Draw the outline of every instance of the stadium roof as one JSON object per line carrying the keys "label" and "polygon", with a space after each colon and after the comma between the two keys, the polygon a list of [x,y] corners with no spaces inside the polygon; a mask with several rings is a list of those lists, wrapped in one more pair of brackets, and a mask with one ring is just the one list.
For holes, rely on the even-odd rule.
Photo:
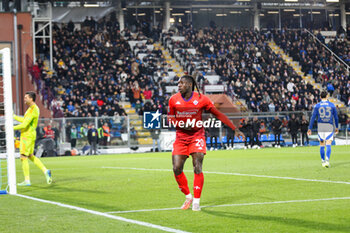
{"label": "stadium roof", "polygon": [[[159,8],[163,7],[165,2],[170,2],[172,8],[242,8],[253,8],[255,5],[262,9],[292,8],[309,9],[331,9],[335,10],[340,8],[340,3],[346,3],[347,10],[350,10],[350,0],[146,0],[148,1],[140,0],[122,0],[122,4],[123,8]],[[54,6],[61,7],[59,6],[78,7],[83,6],[89,4],[102,7],[115,6],[118,0],[102,1],[91,0],[79,1],[72,1],[58,0],[44,1],[42,0],[38,2],[53,2]]]}
{"label": "stadium roof", "polygon": [[[172,5],[204,5],[202,4],[209,5],[250,5],[258,2],[263,5],[267,4],[269,5],[274,4],[291,5],[298,6],[298,5],[302,6],[309,5],[307,6],[318,5],[338,5],[343,2],[346,3],[350,3],[350,0],[146,0],[148,1],[142,0],[122,0],[126,6],[142,6],[153,5],[157,4],[158,5],[162,5],[166,2],[171,2]],[[41,0],[40,2],[49,2],[70,3],[75,2],[83,4],[86,3],[94,3],[111,4],[111,5],[115,4],[118,0],[104,1],[89,0],[81,1],[53,0],[47,1]]]}

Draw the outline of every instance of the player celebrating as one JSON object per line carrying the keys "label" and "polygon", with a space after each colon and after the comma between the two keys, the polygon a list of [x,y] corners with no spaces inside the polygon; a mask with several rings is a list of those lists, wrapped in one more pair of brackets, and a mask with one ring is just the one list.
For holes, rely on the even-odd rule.
{"label": "player celebrating", "polygon": [[[205,110],[213,114],[218,119],[235,131],[235,135],[244,138],[244,134],[235,127],[235,126],[224,114],[217,110],[211,101],[208,97],[199,93],[199,89],[193,77],[186,75],[180,78],[178,85],[179,92],[171,97],[169,101],[169,106],[168,117],[170,124],[176,125],[176,139],[173,145],[172,160],[174,175],[180,189],[186,196],[186,200],[180,209],[188,209],[192,203],[192,211],[200,211],[200,198],[203,186],[204,180],[202,169],[203,158],[206,153],[206,144],[204,128],[202,127],[189,127],[181,123],[194,120],[196,121],[202,121],[202,112]],[[189,189],[187,179],[183,171],[184,163],[191,154],[194,171],[194,200]],[[198,93],[193,91],[195,87],[197,88]]]}
{"label": "player celebrating", "polygon": [[[310,137],[312,127],[316,117],[318,118],[317,123],[318,121],[318,135],[320,143],[320,153],[322,161],[322,166],[328,168],[329,166],[329,161],[331,153],[331,146],[333,139],[333,135],[338,133],[338,118],[337,111],[335,105],[327,100],[327,95],[328,95],[327,91],[321,91],[321,102],[315,105],[309,125],[309,128],[307,133]],[[325,144],[326,146],[326,160],[325,157]],[[335,130],[333,129],[335,124]]]}
{"label": "player celebrating", "polygon": [[34,149],[36,137],[36,130],[38,122],[40,112],[38,107],[35,103],[36,95],[34,92],[27,92],[24,97],[25,104],[29,107],[25,113],[24,117],[21,117],[14,115],[14,119],[22,123],[21,124],[14,126],[14,130],[21,130],[20,145],[20,158],[21,156],[22,167],[25,178],[24,182],[17,184],[20,186],[29,186],[31,185],[29,173],[29,169],[28,158],[39,168],[42,170],[46,177],[47,183],[50,184],[52,183],[51,171],[47,169],[43,164],[38,158],[34,156]]}

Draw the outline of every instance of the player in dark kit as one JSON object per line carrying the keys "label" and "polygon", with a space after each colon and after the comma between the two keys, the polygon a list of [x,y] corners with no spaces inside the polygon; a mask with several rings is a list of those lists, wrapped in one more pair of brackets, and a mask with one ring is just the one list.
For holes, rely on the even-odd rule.
{"label": "player in dark kit", "polygon": [[[206,96],[199,93],[198,87],[193,77],[188,75],[186,75],[180,78],[178,85],[179,92],[171,97],[169,101],[169,105],[168,118],[171,125],[176,127],[176,139],[173,145],[172,159],[174,175],[181,191],[186,195],[186,200],[180,209],[188,209],[192,203],[192,211],[199,211],[200,207],[199,203],[204,181],[202,170],[202,165],[204,156],[206,153],[206,147],[205,132],[203,127],[202,114],[204,110],[215,115],[215,117],[228,126],[235,132],[235,136],[245,139],[244,135],[224,114],[217,110],[210,99]],[[191,154],[194,171],[194,200],[189,189],[187,179],[183,171],[184,163]],[[197,88],[198,92],[194,92],[195,87]]]}

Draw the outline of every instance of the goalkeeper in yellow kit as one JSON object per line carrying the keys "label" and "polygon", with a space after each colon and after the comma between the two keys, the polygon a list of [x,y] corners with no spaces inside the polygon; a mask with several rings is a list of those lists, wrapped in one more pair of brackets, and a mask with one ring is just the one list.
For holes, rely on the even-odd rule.
{"label": "goalkeeper in yellow kit", "polygon": [[51,171],[47,169],[43,164],[38,158],[34,156],[34,149],[36,137],[36,130],[38,122],[40,111],[38,107],[35,103],[36,95],[34,92],[27,92],[24,97],[25,104],[29,107],[25,113],[24,117],[21,117],[14,115],[14,119],[19,122],[21,122],[21,124],[14,126],[14,130],[21,130],[20,145],[20,154],[24,176],[25,178],[24,182],[17,184],[20,186],[29,186],[31,185],[29,173],[29,166],[28,159],[30,159],[36,166],[42,170],[45,175],[48,184],[52,183]]}

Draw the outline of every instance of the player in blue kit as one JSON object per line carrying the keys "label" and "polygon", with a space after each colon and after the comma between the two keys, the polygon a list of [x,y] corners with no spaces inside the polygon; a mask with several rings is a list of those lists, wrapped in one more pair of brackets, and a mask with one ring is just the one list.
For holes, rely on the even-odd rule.
{"label": "player in blue kit", "polygon": [[[327,98],[328,94],[327,91],[321,91],[321,102],[315,105],[309,125],[308,135],[311,135],[311,130],[314,122],[317,117],[317,125],[318,131],[318,135],[320,143],[320,153],[322,161],[322,166],[327,168],[330,166],[329,161],[331,153],[331,145],[333,140],[333,136],[339,132],[338,127],[338,119],[337,110],[334,104],[328,101]],[[325,145],[326,147],[326,159],[325,156]]]}

